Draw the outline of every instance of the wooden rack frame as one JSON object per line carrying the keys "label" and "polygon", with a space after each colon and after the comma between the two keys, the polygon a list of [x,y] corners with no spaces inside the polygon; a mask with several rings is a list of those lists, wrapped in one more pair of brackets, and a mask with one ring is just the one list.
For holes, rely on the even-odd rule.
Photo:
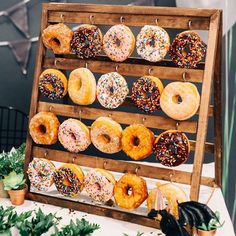
{"label": "wooden rack frame", "polygon": [[[39,75],[44,68],[55,68],[63,70],[71,70],[88,64],[91,71],[97,73],[109,73],[119,65],[119,73],[125,76],[139,77],[148,73],[152,68],[152,74],[162,79],[175,80],[181,80],[184,72],[186,76],[186,80],[195,83],[202,83],[201,100],[197,121],[180,121],[178,128],[183,132],[196,134],[196,140],[191,140],[191,150],[195,153],[192,173],[157,167],[98,157],[72,153],[34,146],[29,134],[27,138],[25,171],[33,157],[45,157],[53,161],[68,162],[73,162],[82,166],[95,167],[104,167],[108,170],[124,173],[128,171],[133,172],[137,170],[140,176],[176,182],[191,185],[190,199],[198,200],[200,184],[211,186],[221,186],[221,62],[222,12],[217,9],[192,9],[157,7],[120,6],[84,4],[53,4],[42,4],[41,29],[38,48],[29,119],[33,117],[37,112],[51,110],[55,115],[78,118],[80,114],[82,119],[94,120],[100,116],[110,116],[118,122],[123,124],[142,123],[148,127],[162,129],[172,129],[176,127],[176,121],[165,116],[148,115],[139,113],[132,113],[113,110],[107,110],[82,106],[51,103],[39,101],[38,86]],[[42,43],[41,34],[48,24],[61,22],[66,23],[91,23],[91,17],[94,25],[112,25],[119,24],[122,16],[125,25],[142,27],[147,24],[154,24],[158,21],[158,25],[164,28],[184,29],[199,30],[208,30],[208,46],[206,60],[196,69],[188,69],[178,68],[171,62],[167,60],[157,63],[151,63],[141,59],[131,58],[122,63],[113,62],[106,57],[101,56],[90,60],[82,60],[72,55],[65,57],[47,57],[45,48]],[[153,227],[159,227],[153,220],[145,217],[115,209],[108,209],[101,206],[96,206],[47,196],[36,193],[28,192],[27,198],[37,201],[75,209],[130,222]],[[215,163],[215,178],[201,176],[204,152],[214,153]],[[214,126],[215,138],[214,143],[206,143],[206,136],[209,116],[214,119]],[[214,106],[210,105],[211,89],[214,80]]]}

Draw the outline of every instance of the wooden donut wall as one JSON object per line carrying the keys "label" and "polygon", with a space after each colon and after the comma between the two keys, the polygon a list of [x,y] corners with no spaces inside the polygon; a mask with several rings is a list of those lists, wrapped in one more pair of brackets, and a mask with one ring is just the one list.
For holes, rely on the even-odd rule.
{"label": "wooden donut wall", "polygon": [[[141,113],[131,113],[118,110],[120,109],[110,110],[74,105],[44,102],[39,100],[38,83],[40,73],[47,68],[52,68],[70,71],[79,67],[87,66],[94,73],[108,73],[118,68],[118,72],[125,77],[139,77],[150,73],[162,79],[173,81],[182,81],[184,76],[187,82],[202,83],[201,90],[201,101],[196,120],[189,120],[178,122],[178,130],[196,135],[196,140],[191,140],[191,150],[194,154],[193,172],[188,172],[122,161],[109,159],[102,157],[79,154],[73,154],[66,151],[53,150],[49,147],[36,147],[29,134],[27,139],[25,170],[33,157],[43,157],[50,160],[68,163],[72,162],[82,166],[104,168],[108,170],[122,173],[129,172],[137,172],[141,176],[191,185],[190,199],[198,200],[200,185],[215,186],[221,186],[221,64],[222,12],[217,9],[189,9],[157,7],[124,6],[81,4],[63,4],[53,3],[42,5],[41,27],[33,86],[29,120],[39,111],[50,111],[59,116],[79,118],[93,120],[101,116],[110,116],[119,123],[127,125],[134,123],[143,123],[146,127],[167,130],[176,128],[176,121],[164,115],[149,115]],[[50,24],[61,22],[68,24],[73,23],[77,24],[92,23],[98,26],[105,25],[110,26],[119,24],[121,20],[128,26],[141,27],[148,24],[153,25],[157,24],[165,29],[198,30],[208,31],[208,45],[206,59],[195,69],[185,69],[176,67],[171,61],[167,60],[157,63],[151,63],[139,58],[131,58],[121,63],[114,62],[104,56],[97,57],[89,60],[79,59],[75,55],[47,56],[41,37],[42,31]],[[134,214],[115,209],[108,209],[101,206],[97,206],[44,195],[37,193],[29,192],[27,197],[32,200],[74,209],[152,227],[159,227],[159,224],[144,216]],[[205,153],[213,153],[215,162],[215,178],[201,176],[203,162]],[[214,143],[206,142],[208,119],[214,119]],[[210,104],[212,87],[214,88],[214,104]]]}

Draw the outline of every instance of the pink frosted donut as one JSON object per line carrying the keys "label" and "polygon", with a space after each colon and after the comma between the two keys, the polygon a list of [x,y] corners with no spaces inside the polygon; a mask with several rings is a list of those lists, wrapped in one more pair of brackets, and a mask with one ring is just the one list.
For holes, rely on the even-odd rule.
{"label": "pink frosted donut", "polygon": [[59,126],[58,137],[58,138],[60,142],[63,146],[64,148],[71,152],[76,153],[83,151],[90,145],[91,141],[89,131],[86,125],[85,125],[81,122],[79,120],[73,119],[70,118],[65,121]]}
{"label": "pink frosted donut", "polygon": [[127,59],[132,53],[134,49],[135,45],[135,38],[130,28],[122,24],[120,24],[111,27],[104,36],[103,41],[103,49],[107,56],[112,60],[117,62],[121,62]]}
{"label": "pink frosted donut", "polygon": [[98,202],[104,203],[108,201],[112,198],[113,194],[113,190],[116,183],[115,179],[111,173],[103,169],[99,169],[97,168],[89,171],[86,176],[85,179],[84,183],[85,187],[84,188],[88,195],[94,200]]}

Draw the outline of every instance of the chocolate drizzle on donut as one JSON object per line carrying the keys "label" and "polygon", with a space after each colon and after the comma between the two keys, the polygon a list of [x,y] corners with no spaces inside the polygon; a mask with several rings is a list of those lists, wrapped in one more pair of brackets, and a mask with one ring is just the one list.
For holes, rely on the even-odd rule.
{"label": "chocolate drizzle on donut", "polygon": [[182,132],[175,131],[177,132],[166,132],[162,134],[158,141],[154,143],[153,148],[153,152],[155,153],[156,157],[161,163],[162,164],[166,166],[171,167],[177,166],[185,162],[188,158],[189,151],[188,141],[185,135],[184,136]]}
{"label": "chocolate drizzle on donut", "polygon": [[51,74],[45,74],[40,78],[39,85],[39,89],[42,94],[50,99],[54,100],[55,99],[59,99],[63,97],[65,89],[63,82],[54,74],[50,73]]}
{"label": "chocolate drizzle on donut", "polygon": [[136,106],[145,112],[150,113],[154,112],[156,110],[160,107],[160,93],[159,89],[156,85],[156,83],[149,78],[143,77],[134,82],[133,85],[132,90],[132,94],[131,98],[134,102]]}
{"label": "chocolate drizzle on donut", "polygon": [[[72,197],[80,192],[82,187],[82,184],[74,172],[73,172],[68,168],[60,168],[58,171],[54,172],[53,178],[57,189],[62,195]],[[66,181],[70,183],[69,185],[64,184],[65,180]]]}
{"label": "chocolate drizzle on donut", "polygon": [[96,56],[101,52],[102,48],[102,40],[100,34],[99,29],[95,26],[91,28],[80,26],[74,33],[74,35],[71,44],[72,51],[80,58],[91,58]]}

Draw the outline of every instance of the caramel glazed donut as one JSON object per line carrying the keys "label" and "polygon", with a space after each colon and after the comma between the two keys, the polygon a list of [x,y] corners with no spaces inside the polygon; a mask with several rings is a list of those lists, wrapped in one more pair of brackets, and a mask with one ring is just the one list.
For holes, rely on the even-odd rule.
{"label": "caramel glazed donut", "polygon": [[95,78],[93,74],[89,69],[85,68],[80,68],[73,70],[70,74],[68,84],[68,92],[71,99],[75,104],[82,105],[87,105],[91,104],[95,101],[96,97],[96,82]]}
{"label": "caramel glazed donut", "polygon": [[121,145],[122,129],[121,125],[116,122],[110,118],[108,117],[100,117],[94,121],[91,127],[91,129],[90,133],[92,142],[95,147],[102,152],[111,154],[119,152],[121,149]]}
{"label": "caramel glazed donut", "polygon": [[206,44],[202,41],[200,37],[196,32],[190,31],[185,31],[177,35],[172,44],[169,52],[173,62],[180,67],[185,68],[195,68],[200,61],[205,57],[206,51]]}
{"label": "caramel glazed donut", "polygon": [[69,54],[71,51],[71,46],[70,46],[73,35],[73,31],[63,23],[57,23],[59,24],[50,25],[45,29],[43,30],[42,37],[43,42],[45,46],[46,47],[51,50],[56,54]]}
{"label": "caramel glazed donut", "polygon": [[[160,100],[160,105],[162,110],[170,117],[176,120],[185,120],[191,118],[197,111],[199,107],[200,101],[200,96],[198,92],[197,88],[194,84],[187,82],[172,82],[165,87],[161,95]],[[181,99],[181,101],[178,100]]]}
{"label": "caramel glazed donut", "polygon": [[97,56],[101,52],[102,48],[102,42],[103,36],[100,29],[97,26],[93,25],[84,24],[80,26],[79,26],[75,32],[71,43],[72,52],[73,52],[80,58],[91,58]]}
{"label": "caramel glazed donut", "polygon": [[146,199],[148,195],[146,181],[140,177],[134,174],[128,173],[124,175],[120,178],[120,179],[116,184],[114,190],[114,197],[116,202],[119,207],[127,209],[134,209],[140,206]]}
{"label": "caramel glazed donut", "polygon": [[53,177],[55,185],[59,193],[65,196],[71,197],[75,197],[79,195],[82,190],[84,186],[83,184],[84,180],[84,175],[81,169],[78,165],[74,164],[64,164],[64,165],[60,167],[56,172],[55,170]]}
{"label": "caramel glazed donut", "polygon": [[39,89],[42,94],[50,99],[58,99],[62,98],[66,95],[67,91],[67,80],[64,74],[58,70],[54,69],[45,69],[41,74],[39,78]]}
{"label": "caramel glazed donut", "polygon": [[188,158],[190,151],[190,143],[186,135],[183,133],[179,131],[175,130],[169,130],[162,133],[157,137],[153,146],[153,151],[156,155],[156,159],[160,161],[160,163],[164,165],[164,166],[173,167],[177,166],[186,162]]}
{"label": "caramel glazed donut", "polygon": [[53,113],[49,112],[39,112],[30,120],[29,129],[30,134],[34,142],[38,144],[43,144],[48,145],[55,144],[57,140],[58,136],[58,128],[60,124],[57,118]]}

